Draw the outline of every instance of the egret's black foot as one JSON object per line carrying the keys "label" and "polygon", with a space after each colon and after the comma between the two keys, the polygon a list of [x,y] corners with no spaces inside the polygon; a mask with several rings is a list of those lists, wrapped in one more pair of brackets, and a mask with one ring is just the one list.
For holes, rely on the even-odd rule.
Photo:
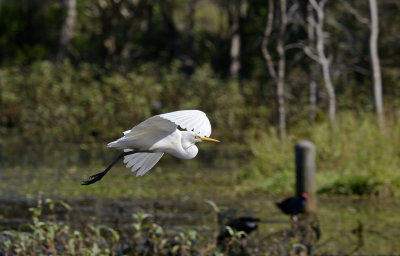
{"label": "egret's black foot", "polygon": [[[131,150],[133,151],[129,151],[121,153],[104,171],[90,176],[88,180],[84,181],[83,181],[81,185],[89,185],[94,183],[102,179],[107,173],[119,160],[125,156],[133,154],[140,152],[138,151]],[[151,151],[139,151],[141,152],[149,152]]]}
{"label": "egret's black foot", "polygon": [[81,185],[89,185],[94,183],[102,179],[103,177],[107,172],[101,172],[90,176],[88,180],[84,181],[83,181]]}

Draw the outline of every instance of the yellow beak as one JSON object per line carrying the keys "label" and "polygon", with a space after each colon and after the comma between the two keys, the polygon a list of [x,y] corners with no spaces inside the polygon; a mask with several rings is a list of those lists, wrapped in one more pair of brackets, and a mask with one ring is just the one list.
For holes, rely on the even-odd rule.
{"label": "yellow beak", "polygon": [[201,140],[204,141],[216,142],[220,142],[220,141],[215,139],[204,137],[200,137]]}

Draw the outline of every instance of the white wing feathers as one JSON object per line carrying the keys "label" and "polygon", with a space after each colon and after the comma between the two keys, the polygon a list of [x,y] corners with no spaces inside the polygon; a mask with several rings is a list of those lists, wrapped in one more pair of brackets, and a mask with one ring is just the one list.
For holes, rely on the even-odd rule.
{"label": "white wing feathers", "polygon": [[[108,144],[109,147],[124,149],[124,151],[139,150],[151,150],[151,146],[164,138],[176,130],[178,126],[189,131],[193,131],[202,137],[209,137],[211,134],[211,125],[205,113],[198,110],[181,110],[151,117],[135,126],[130,130],[123,132],[124,136],[117,140]],[[164,153],[162,152],[157,152],[153,153],[137,153],[123,157],[127,168],[131,168],[132,173],[136,171],[136,176],[142,176],[147,172],[160,160]]]}
{"label": "white wing feathers", "polygon": [[[158,153],[137,153],[130,155],[124,157],[124,164],[125,162],[127,168],[131,168],[132,173],[136,171],[136,176],[141,176],[148,172],[156,163],[160,160],[164,153],[160,152],[156,152]],[[130,150],[124,150],[125,152],[128,151],[132,151]]]}
{"label": "white wing feathers", "polygon": [[175,131],[178,126],[189,131],[193,131],[203,137],[209,137],[211,134],[211,125],[205,113],[198,110],[182,110],[163,114],[151,117],[135,126],[130,130],[123,132],[124,136],[116,141],[109,143],[107,147],[112,147],[122,149],[126,149],[128,148],[140,150],[147,150],[155,143]]}
{"label": "white wing feathers", "polygon": [[203,137],[205,136],[208,137],[211,135],[211,126],[210,122],[205,113],[199,110],[183,110],[157,115],[172,122],[184,129],[189,131],[193,131]]}
{"label": "white wing feathers", "polygon": [[124,136],[117,140],[108,144],[107,146],[116,148],[121,149],[126,149],[147,150],[153,145],[157,142],[176,130],[177,125],[168,120],[165,119],[158,116],[153,116],[140,123],[134,127],[130,130],[123,132]]}

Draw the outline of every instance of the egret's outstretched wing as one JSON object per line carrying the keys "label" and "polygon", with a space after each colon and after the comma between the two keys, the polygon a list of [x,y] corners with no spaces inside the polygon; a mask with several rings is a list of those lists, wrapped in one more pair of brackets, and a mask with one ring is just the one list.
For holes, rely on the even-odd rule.
{"label": "egret's outstretched wing", "polygon": [[122,149],[130,148],[140,150],[147,150],[158,141],[175,131],[178,126],[189,131],[193,131],[203,137],[209,137],[211,133],[211,125],[205,113],[198,110],[183,110],[181,111],[177,111],[154,116],[142,122],[134,127],[130,130],[124,132],[124,136],[116,141],[109,143],[107,147],[112,147]]}
{"label": "egret's outstretched wing", "polygon": [[151,129],[152,130],[156,130],[164,132],[168,134],[174,131],[177,127],[178,126],[174,123],[169,121],[164,118],[160,118],[160,116],[154,116],[147,119],[135,126],[130,130],[123,132],[124,135],[127,136],[147,130]]}
{"label": "egret's outstretched wing", "polygon": [[[137,153],[130,155],[124,157],[124,164],[125,162],[127,168],[131,168],[132,173],[136,171],[136,176],[141,176],[148,172],[156,163],[160,160],[164,153],[160,152],[156,153]],[[125,150],[125,152],[130,151],[132,150]]]}
{"label": "egret's outstretched wing", "polygon": [[108,144],[107,146],[121,149],[125,149],[130,148],[138,150],[147,150],[158,141],[165,137],[176,130],[177,126],[176,124],[159,116],[154,116],[136,125],[130,130],[124,132],[124,136],[117,140]]}
{"label": "egret's outstretched wing", "polygon": [[210,122],[205,113],[199,110],[183,110],[162,114],[158,116],[170,121],[184,129],[189,131],[193,131],[203,137],[205,136],[208,137],[211,135],[211,126]]}

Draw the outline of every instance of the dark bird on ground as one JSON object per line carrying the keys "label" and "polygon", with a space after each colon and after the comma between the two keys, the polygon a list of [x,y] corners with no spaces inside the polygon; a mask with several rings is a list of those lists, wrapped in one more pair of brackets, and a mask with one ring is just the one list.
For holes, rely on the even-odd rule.
{"label": "dark bird on ground", "polygon": [[224,240],[231,237],[231,236],[230,232],[225,228],[228,226],[237,231],[242,231],[248,234],[257,229],[258,227],[257,223],[260,222],[260,219],[252,217],[244,216],[243,217],[239,217],[231,220],[225,225],[224,229],[218,236],[218,244],[223,244]]}
{"label": "dark bird on ground", "polygon": [[277,207],[284,213],[292,216],[293,220],[297,220],[297,214],[304,213],[305,208],[307,199],[307,193],[303,193],[299,196],[291,197],[287,198],[280,202],[276,203]]}

